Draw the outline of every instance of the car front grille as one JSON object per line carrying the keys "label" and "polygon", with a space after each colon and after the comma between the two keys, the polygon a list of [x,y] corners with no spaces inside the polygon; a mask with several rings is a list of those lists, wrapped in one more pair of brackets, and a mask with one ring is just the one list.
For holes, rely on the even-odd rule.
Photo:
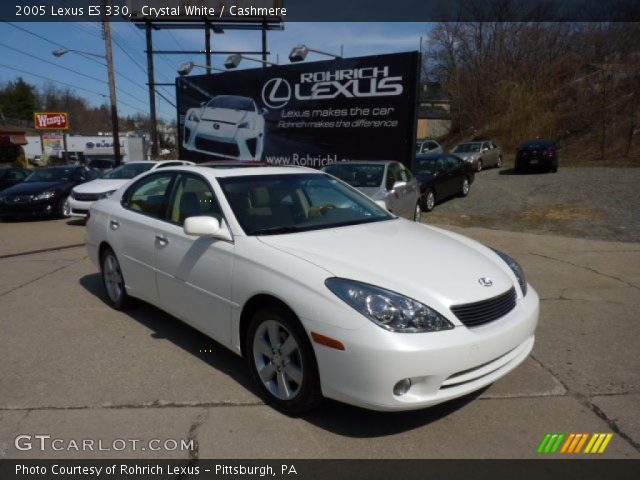
{"label": "car front grille", "polygon": [[203,150],[208,151],[214,154],[219,154],[231,156],[236,157],[239,155],[239,151],[238,147],[236,143],[220,142],[221,141],[212,140],[201,137],[196,137],[195,143],[197,150]]}
{"label": "car front grille", "polygon": [[73,192],[72,195],[75,200],[82,201],[94,201],[99,199],[102,194],[98,193],[79,193]]}
{"label": "car front grille", "polygon": [[29,202],[33,200],[33,196],[31,195],[15,195],[11,196],[6,196],[4,201],[8,204],[25,203]]}
{"label": "car front grille", "polygon": [[477,302],[452,306],[451,310],[462,323],[468,327],[474,327],[482,325],[502,317],[515,308],[516,302],[516,292],[514,286],[511,289],[495,297]]}

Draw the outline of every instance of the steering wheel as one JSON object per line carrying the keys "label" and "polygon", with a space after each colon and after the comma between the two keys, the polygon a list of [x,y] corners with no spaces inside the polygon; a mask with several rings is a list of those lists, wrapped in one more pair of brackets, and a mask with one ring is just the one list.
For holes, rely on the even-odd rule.
{"label": "steering wheel", "polygon": [[338,208],[333,204],[328,203],[317,206],[310,207],[309,212],[309,216],[315,216],[319,214],[321,215],[325,215],[326,211],[330,209],[333,209]]}

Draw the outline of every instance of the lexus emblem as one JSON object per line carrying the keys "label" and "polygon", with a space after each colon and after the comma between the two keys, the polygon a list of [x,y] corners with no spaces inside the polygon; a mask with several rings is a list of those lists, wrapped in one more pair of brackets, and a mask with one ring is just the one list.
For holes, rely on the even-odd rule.
{"label": "lexus emblem", "polygon": [[275,109],[283,108],[290,100],[292,93],[291,86],[288,81],[282,78],[272,78],[264,84],[262,91],[262,99],[264,103],[268,108]]}
{"label": "lexus emblem", "polygon": [[486,277],[482,277],[478,279],[479,284],[486,287],[490,287],[493,285],[493,281],[490,278]]}
{"label": "lexus emblem", "polygon": [[219,130],[220,129],[220,125],[218,123],[214,123],[213,126],[213,127],[215,130]]}

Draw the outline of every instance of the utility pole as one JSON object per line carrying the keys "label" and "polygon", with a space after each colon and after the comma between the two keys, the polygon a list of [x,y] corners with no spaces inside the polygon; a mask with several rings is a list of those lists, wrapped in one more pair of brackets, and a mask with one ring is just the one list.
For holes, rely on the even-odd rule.
{"label": "utility pole", "polygon": [[157,123],[156,114],[155,91],[154,65],[153,60],[152,26],[149,21],[145,24],[147,55],[147,72],[148,76],[149,98],[150,115],[151,155],[152,159],[157,159],[159,152],[158,144]]}
{"label": "utility pole", "polygon": [[108,79],[110,95],[113,144],[114,157],[115,161],[115,167],[119,166],[122,162],[120,148],[119,131],[116,94],[111,37],[110,22],[106,17],[105,13],[109,4],[109,0],[104,0],[103,9],[103,24],[105,43],[106,58],[108,74]]}

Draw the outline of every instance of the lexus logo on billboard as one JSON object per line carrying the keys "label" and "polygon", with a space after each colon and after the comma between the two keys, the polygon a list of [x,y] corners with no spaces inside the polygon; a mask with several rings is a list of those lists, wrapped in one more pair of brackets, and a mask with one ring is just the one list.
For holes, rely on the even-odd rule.
{"label": "lexus logo on billboard", "polygon": [[289,101],[291,97],[291,87],[288,81],[282,78],[272,78],[264,84],[262,91],[262,100],[266,107],[273,109],[279,109],[285,106]]}

